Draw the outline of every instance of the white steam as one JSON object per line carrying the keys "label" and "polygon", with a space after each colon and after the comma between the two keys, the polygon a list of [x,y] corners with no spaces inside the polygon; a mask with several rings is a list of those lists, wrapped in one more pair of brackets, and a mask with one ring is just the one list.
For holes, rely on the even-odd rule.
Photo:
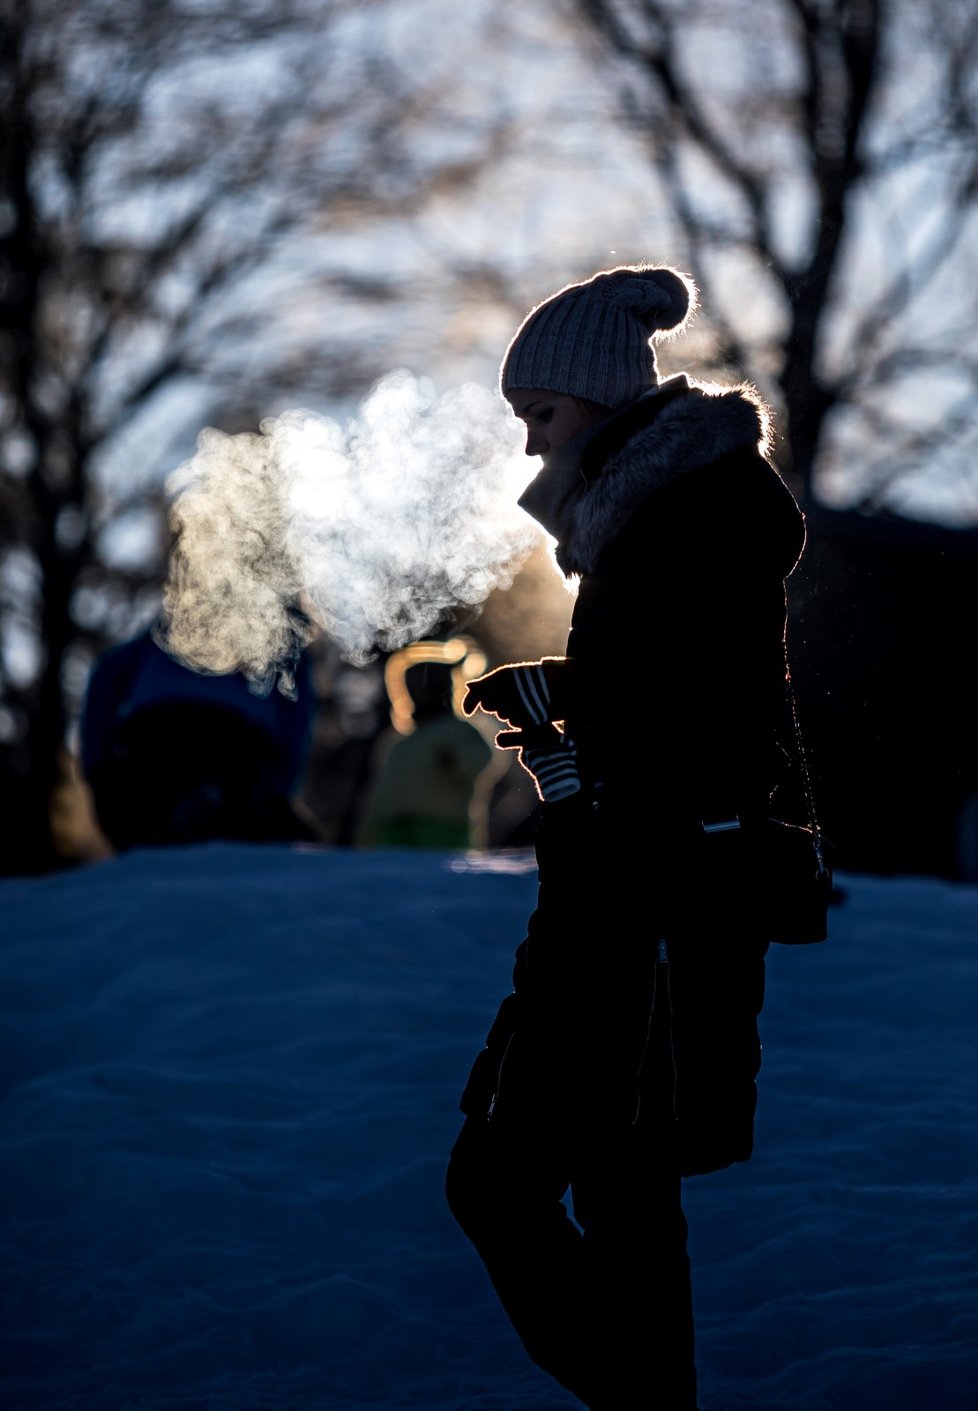
{"label": "white steam", "polygon": [[278,674],[289,689],[289,668],[301,646],[319,630],[327,632],[348,660],[359,663],[423,637],[452,611],[479,609],[494,588],[509,586],[540,534],[515,502],[530,475],[517,425],[495,394],[471,383],[438,396],[430,382],[399,371],[380,381],[347,426],[307,410],[293,410],[262,422],[259,433],[227,435],[208,428],[199,435],[196,454],[170,477],[171,523],[177,536],[164,593],[164,640],[168,649],[197,671],[224,672],[241,669],[258,690],[269,690]]}

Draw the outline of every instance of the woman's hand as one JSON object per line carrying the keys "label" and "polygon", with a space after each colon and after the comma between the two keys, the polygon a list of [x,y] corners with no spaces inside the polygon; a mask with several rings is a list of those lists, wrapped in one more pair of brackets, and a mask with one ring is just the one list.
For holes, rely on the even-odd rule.
{"label": "woman's hand", "polygon": [[518,730],[550,724],[551,718],[551,699],[543,661],[505,665],[468,682],[466,692],[461,703],[462,710],[468,716],[480,708]]}

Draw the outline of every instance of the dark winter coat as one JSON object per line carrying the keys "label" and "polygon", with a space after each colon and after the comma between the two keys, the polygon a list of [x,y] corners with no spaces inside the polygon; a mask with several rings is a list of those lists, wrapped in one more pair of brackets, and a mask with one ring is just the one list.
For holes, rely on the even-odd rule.
{"label": "dark winter coat", "polygon": [[577,745],[584,788],[571,799],[544,806],[537,841],[540,895],[514,969],[514,991],[503,1003],[463,1094],[462,1111],[497,1121],[552,1121],[555,1131],[598,1134],[607,1123],[655,1122],[665,1150],[685,1174],[713,1169],[750,1156],[760,1052],[756,1022],[763,1000],[765,942],[751,926],[749,895],[711,895],[702,873],[703,820],[766,815],[786,757],[777,737],[785,718],[785,581],[804,548],[804,519],[766,455],[766,419],[755,399],[743,389],[715,393],[678,378],[574,439],[541,472],[552,484],[527,493],[525,507],[545,502],[562,569],[581,578],[565,659],[547,666],[555,707]]}

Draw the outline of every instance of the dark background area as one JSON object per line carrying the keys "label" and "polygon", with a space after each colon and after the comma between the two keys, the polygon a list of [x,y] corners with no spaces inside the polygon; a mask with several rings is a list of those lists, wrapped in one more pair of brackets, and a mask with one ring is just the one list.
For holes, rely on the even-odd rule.
{"label": "dark background area", "polygon": [[944,528],[882,516],[868,517],[816,508],[808,510],[809,543],[801,564],[789,581],[790,635],[794,682],[821,823],[837,847],[839,864],[851,870],[885,874],[920,873],[978,882],[978,740],[974,675],[969,664],[969,640],[978,590],[978,531]]}

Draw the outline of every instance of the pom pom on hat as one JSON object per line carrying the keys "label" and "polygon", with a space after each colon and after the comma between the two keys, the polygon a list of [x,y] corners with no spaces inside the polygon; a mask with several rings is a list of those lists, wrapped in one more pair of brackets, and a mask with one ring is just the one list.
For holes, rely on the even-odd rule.
{"label": "pom pom on hat", "polygon": [[669,266],[635,265],[600,271],[586,281],[564,287],[531,311],[510,343],[500,371],[500,388],[503,393],[519,388],[556,391],[584,398],[614,408],[658,382],[658,371],[651,339],[679,332],[697,306],[697,291],[692,279]]}
{"label": "pom pom on hat", "polygon": [[651,333],[671,333],[681,328],[695,306],[696,294],[691,282],[667,266],[645,272],[637,269],[635,277],[616,282],[609,281],[609,297],[618,307],[630,309],[640,315]]}

